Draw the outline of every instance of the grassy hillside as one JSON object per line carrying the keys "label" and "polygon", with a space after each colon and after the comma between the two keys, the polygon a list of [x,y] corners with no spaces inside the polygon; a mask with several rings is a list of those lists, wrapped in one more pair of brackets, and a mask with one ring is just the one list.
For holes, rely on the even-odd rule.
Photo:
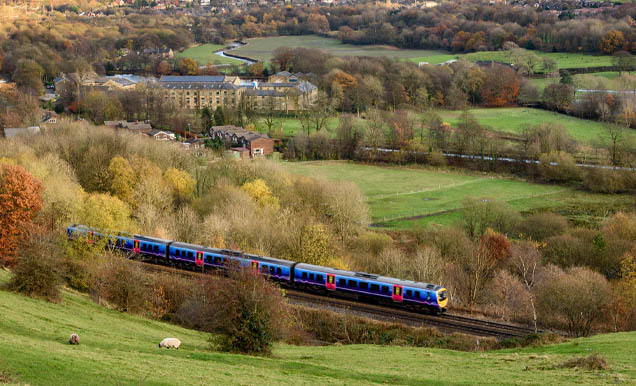
{"label": "grassy hillside", "polygon": [[[375,166],[342,162],[303,162],[285,164],[291,172],[326,179],[351,181],[357,184],[367,199],[370,209],[372,220],[390,228],[410,228],[417,224],[425,224],[434,223],[448,225],[460,219],[457,210],[462,207],[462,201],[468,196],[489,198],[507,202],[518,211],[549,209],[559,212],[573,219],[582,221],[595,220],[592,208],[600,206],[606,209],[628,207],[634,200],[628,195],[604,195],[581,192],[572,188],[554,185],[531,183],[520,180],[501,178],[486,174],[421,168]],[[404,219],[414,216],[422,216],[417,219]]]}
{"label": "grassy hillside", "polygon": [[[134,384],[155,385],[223,384],[260,385],[318,384],[473,385],[511,384],[522,385],[564,385],[568,384],[587,385],[630,383],[636,381],[636,369],[632,360],[636,354],[636,333],[604,335],[541,348],[474,353],[456,352],[448,350],[357,345],[353,346],[301,347],[278,344],[271,359],[210,352],[204,334],[108,310],[93,303],[84,295],[65,292],[61,304],[52,304],[0,290],[0,383],[7,381],[12,384],[49,385],[69,384],[76,385]],[[600,352],[612,368],[599,372],[561,368],[557,366],[571,358],[586,356],[593,352]],[[181,350],[161,350],[156,345],[166,336],[178,336],[183,342]],[[70,346],[66,341],[71,332],[80,333],[80,346]],[[0,270],[0,283],[6,282],[9,273]]]}
{"label": "grassy hillside", "polygon": [[246,39],[247,45],[237,49],[233,52],[239,55],[261,60],[267,62],[271,60],[273,51],[277,48],[282,47],[303,47],[323,50],[335,56],[361,56],[380,57],[385,56],[395,58],[410,58],[419,57],[427,55],[439,55],[440,51],[403,49],[387,46],[362,46],[346,44],[342,44],[339,40],[312,35],[306,35],[302,36],[287,36]]}
{"label": "grassy hillside", "polygon": [[206,44],[201,45],[189,48],[180,53],[175,54],[175,57],[180,58],[192,58],[201,66],[207,65],[208,63],[213,64],[217,63],[226,64],[239,64],[242,62],[235,59],[223,57],[215,54],[215,52],[226,47],[222,45]]}
{"label": "grassy hillside", "polygon": [[[520,133],[524,125],[535,125],[543,123],[550,123],[559,124],[565,127],[572,138],[585,144],[590,144],[602,137],[607,137],[602,123],[590,120],[583,119],[544,110],[518,107],[520,108],[483,108],[471,109],[470,111],[480,124],[494,129],[499,131],[517,134]],[[439,113],[442,119],[455,127],[458,122],[458,118],[462,112],[458,111],[441,110]],[[636,138],[636,135],[630,132],[631,138]]]}

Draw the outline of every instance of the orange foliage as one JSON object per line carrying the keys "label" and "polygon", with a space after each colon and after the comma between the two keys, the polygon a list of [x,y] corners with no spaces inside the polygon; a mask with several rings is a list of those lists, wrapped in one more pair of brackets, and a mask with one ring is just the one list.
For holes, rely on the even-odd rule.
{"label": "orange foliage", "polygon": [[495,261],[499,261],[503,259],[508,257],[510,252],[511,244],[505,235],[488,230],[484,235],[481,240],[480,245],[491,259]]}
{"label": "orange foliage", "polygon": [[11,165],[1,165],[0,171],[0,265],[13,265],[19,240],[31,223],[34,216],[42,207],[42,184],[28,173],[23,167]]}
{"label": "orange foliage", "polygon": [[514,71],[507,67],[499,65],[494,65],[487,70],[486,74],[486,78],[482,87],[482,97],[485,104],[491,106],[500,107],[505,105],[514,103],[517,99],[520,88],[520,83]]}

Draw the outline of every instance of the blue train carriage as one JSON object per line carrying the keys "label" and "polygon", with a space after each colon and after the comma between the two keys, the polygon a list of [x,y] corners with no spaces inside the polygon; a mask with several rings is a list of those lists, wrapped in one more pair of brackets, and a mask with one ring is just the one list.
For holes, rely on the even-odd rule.
{"label": "blue train carriage", "polygon": [[291,261],[249,254],[245,254],[243,258],[248,259],[253,269],[257,270],[260,274],[277,281],[291,282],[291,275],[295,262]]}
{"label": "blue train carriage", "polygon": [[242,266],[248,266],[249,262],[241,257],[241,253],[237,251],[205,247],[200,245],[177,242],[173,242],[169,247],[169,251],[168,258],[171,263],[191,268],[196,267],[203,269],[207,267],[212,268],[219,268],[224,269],[233,264],[238,264]]}
{"label": "blue train carriage", "polygon": [[[158,238],[141,235],[134,235],[132,241],[132,248],[130,249],[133,253],[141,255],[157,262],[167,262],[167,254],[168,248],[172,241]],[[130,239],[122,236],[123,246],[121,249],[128,250]]]}
{"label": "blue train carriage", "polygon": [[354,272],[313,265],[300,263],[294,267],[294,283],[307,287],[319,289],[371,299],[383,303],[398,303],[407,307],[417,309],[425,309],[437,312],[442,312],[446,310],[448,299],[446,289],[437,285],[397,279],[378,275],[359,272]]}
{"label": "blue train carriage", "polygon": [[[101,239],[105,236],[98,229],[92,228],[79,224],[74,224],[67,227],[67,236],[69,240],[75,240],[81,237],[81,238],[86,237],[86,241],[89,243],[93,243],[96,240]],[[107,236],[110,238],[110,235]]]}

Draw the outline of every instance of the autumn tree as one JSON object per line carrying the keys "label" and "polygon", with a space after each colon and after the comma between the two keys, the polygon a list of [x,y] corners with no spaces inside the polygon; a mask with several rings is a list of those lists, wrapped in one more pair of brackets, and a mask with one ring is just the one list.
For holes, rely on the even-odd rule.
{"label": "autumn tree", "polygon": [[246,192],[262,207],[268,207],[276,209],[279,207],[279,203],[278,199],[274,196],[270,189],[264,180],[260,178],[246,183],[241,186],[242,190]]}
{"label": "autumn tree", "polygon": [[109,194],[99,193],[94,193],[86,196],[77,219],[83,224],[93,227],[106,230],[131,230],[132,226],[129,207],[121,200]]}
{"label": "autumn tree", "polygon": [[2,164],[0,168],[0,219],[0,265],[10,265],[14,263],[19,241],[23,236],[26,229],[32,222],[35,216],[42,207],[42,184],[21,166]]}
{"label": "autumn tree", "polygon": [[606,33],[603,38],[599,42],[599,48],[603,53],[611,55],[625,45],[625,39],[623,33],[619,31],[613,30]]}
{"label": "autumn tree", "polygon": [[164,178],[169,186],[173,191],[175,198],[179,200],[183,200],[187,198],[192,196],[194,190],[195,182],[194,178],[190,174],[185,171],[174,168],[168,168],[164,174]]}
{"label": "autumn tree", "polygon": [[198,66],[196,62],[192,59],[190,58],[184,58],[179,62],[178,66],[179,72],[183,75],[197,75],[198,73]]}
{"label": "autumn tree", "polygon": [[507,67],[499,65],[494,65],[486,70],[486,77],[483,84],[481,94],[483,100],[486,105],[493,106],[502,106],[516,102],[520,87],[520,83],[514,71]]}
{"label": "autumn tree", "polygon": [[40,95],[43,90],[42,78],[44,74],[44,71],[40,65],[33,60],[26,59],[19,62],[15,71],[12,77],[18,87],[19,88],[27,93],[34,95]]}
{"label": "autumn tree", "polygon": [[606,315],[606,309],[611,298],[612,291],[608,282],[601,274],[586,268],[576,267],[563,272],[558,270],[550,274],[542,283],[537,292],[538,309],[544,320],[550,321],[555,326],[561,327],[567,330],[569,334],[577,337],[589,335],[593,329]]}
{"label": "autumn tree", "polygon": [[132,196],[136,180],[135,173],[128,160],[120,156],[116,156],[111,159],[109,166],[109,170],[112,177],[111,180],[111,193],[123,201],[130,204],[132,201]]}

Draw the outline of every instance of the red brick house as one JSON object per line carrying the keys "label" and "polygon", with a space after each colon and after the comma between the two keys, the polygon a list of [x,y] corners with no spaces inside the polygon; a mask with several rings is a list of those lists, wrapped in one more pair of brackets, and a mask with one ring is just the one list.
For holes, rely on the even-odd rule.
{"label": "red brick house", "polygon": [[[274,141],[267,135],[246,130],[240,127],[228,125],[224,126],[213,126],[210,130],[210,136],[214,139],[219,138],[229,144],[232,149],[246,149],[241,151],[241,153],[249,152],[249,156],[252,158],[262,156],[266,156],[273,153],[274,149]],[[245,157],[243,154],[241,158]]]}

